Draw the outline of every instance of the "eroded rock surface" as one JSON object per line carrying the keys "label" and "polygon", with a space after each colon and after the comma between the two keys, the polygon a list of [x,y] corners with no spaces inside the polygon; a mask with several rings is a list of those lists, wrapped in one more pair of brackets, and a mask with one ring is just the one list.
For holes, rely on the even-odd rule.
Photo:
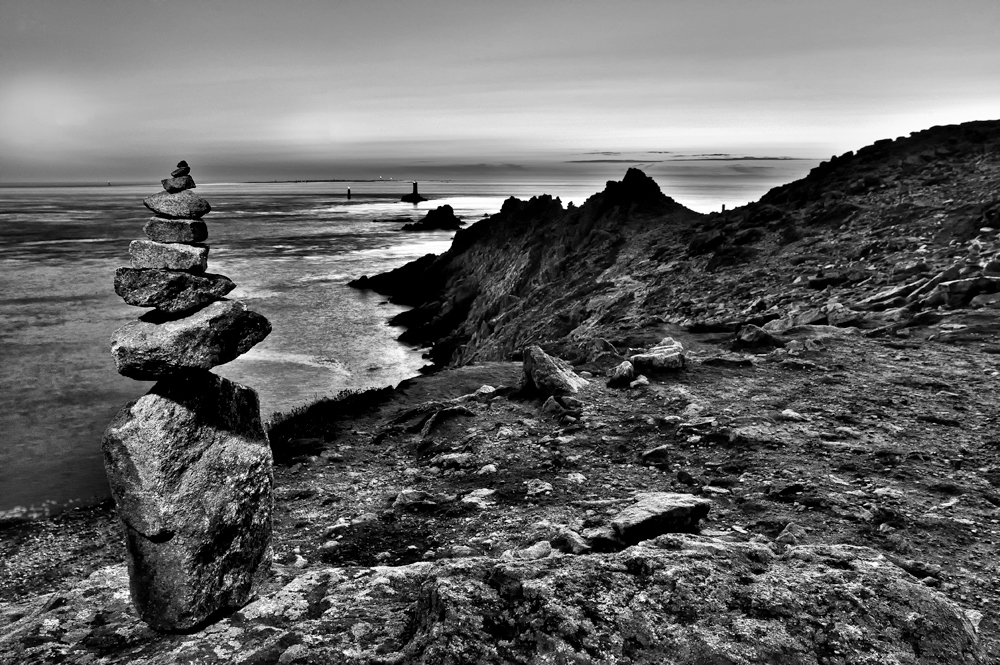
{"label": "eroded rock surface", "polygon": [[[21,607],[25,617],[12,625],[0,646],[0,656],[39,660],[63,653],[73,659],[96,654],[111,663],[221,662],[454,663],[589,663],[594,664],[667,662],[685,665],[712,663],[920,663],[926,665],[969,665],[989,662],[977,638],[976,619],[869,548],[847,546],[797,546],[780,555],[766,545],[694,536],[664,536],[618,553],[501,561],[476,556],[393,567],[313,569],[214,625],[210,633],[170,642],[142,629],[119,591],[125,580],[120,567],[99,570],[79,589]],[[98,608],[103,621],[87,624],[92,608]]]}
{"label": "eroded rock surface", "polygon": [[132,599],[139,616],[153,628],[170,631],[190,629],[224,608],[237,608],[249,601],[267,574],[271,561],[271,517],[273,509],[271,455],[268,440],[260,421],[258,397],[253,390],[205,371],[158,382],[149,393],[125,407],[108,427],[103,442],[106,469],[127,541]]}

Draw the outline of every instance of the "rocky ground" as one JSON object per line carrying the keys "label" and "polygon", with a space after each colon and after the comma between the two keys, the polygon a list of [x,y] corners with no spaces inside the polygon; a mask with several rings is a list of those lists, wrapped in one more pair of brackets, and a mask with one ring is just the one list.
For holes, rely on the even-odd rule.
{"label": "rocky ground", "polygon": [[[503,213],[461,232],[450,254],[417,262],[425,292],[403,292],[384,277],[365,282],[415,306],[410,333],[435,343],[435,358],[452,366],[388,390],[323,401],[272,425],[276,489],[275,559],[268,587],[252,605],[187,635],[160,635],[144,627],[128,604],[122,549],[112,506],[75,511],[45,522],[6,526],[0,541],[0,658],[15,662],[158,662],[945,663],[1000,663],[1000,406],[1000,310],[993,282],[997,257],[998,128],[988,124],[936,129],[840,159],[742,209],[704,218],[677,206],[636,176],[569,212],[550,199],[508,203]],[[586,383],[556,399],[524,383],[521,349],[532,342],[567,360]],[[685,363],[608,383],[614,369],[669,337],[682,346]],[[510,269],[486,280],[506,260]]]}

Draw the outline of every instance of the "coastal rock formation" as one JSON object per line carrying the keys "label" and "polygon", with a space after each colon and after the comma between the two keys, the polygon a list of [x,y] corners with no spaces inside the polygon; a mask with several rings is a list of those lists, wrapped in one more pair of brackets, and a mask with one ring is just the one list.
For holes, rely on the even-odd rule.
{"label": "coastal rock formation", "polygon": [[235,359],[264,339],[271,331],[271,325],[265,317],[250,310],[240,301],[219,300],[181,318],[167,316],[153,311],[119,329],[112,335],[111,351],[119,374],[138,380],[152,380],[193,369],[207,370]]}
{"label": "coastal rock formation", "polygon": [[236,286],[225,275],[207,275],[207,226],[199,219],[211,209],[208,203],[187,191],[194,185],[187,162],[181,162],[170,178],[161,181],[167,191],[147,198],[143,203],[158,214],[143,227],[148,239],[132,241],[129,250],[133,267],[116,270],[115,291],[129,304],[156,308],[112,334],[111,352],[120,374],[134,379],[159,381],[148,394],[123,409],[107,429],[103,441],[106,470],[125,533],[133,603],[141,619],[159,631],[185,631],[203,623],[221,611],[240,607],[255,595],[270,566],[271,513],[273,504],[270,446],[261,424],[257,393],[207,371],[243,354],[270,334],[271,323],[241,302],[223,299]]}
{"label": "coastal rock formation", "polygon": [[173,270],[117,268],[114,283],[116,294],[122,297],[127,304],[140,307],[154,307],[165,313],[172,314],[186,312],[221,299],[237,286],[226,276],[215,274],[196,274]]}
{"label": "coastal rock formation", "polygon": [[192,628],[222,608],[239,607],[259,588],[270,562],[272,495],[271,458],[268,440],[261,424],[257,394],[252,390],[205,371],[159,381],[148,394],[124,408],[107,429],[103,444],[106,467],[128,544],[132,596],[141,618],[152,627],[168,631]]}
{"label": "coastal rock formation", "polygon": [[567,208],[549,196],[506,201],[500,212],[458,232],[451,248],[440,256],[429,255],[388,273],[359,279],[351,285],[375,290],[411,308],[392,321],[406,327],[401,340],[431,346],[430,357],[439,366],[513,358],[525,345],[540,344],[574,363],[590,360],[581,350],[590,339],[605,338],[619,348],[648,348],[675,327],[694,332],[734,333],[748,323],[778,333],[768,322],[780,319],[790,326],[820,324],[892,331],[908,328],[923,312],[993,306],[998,287],[987,270],[1000,251],[1000,193],[996,186],[1000,121],[984,121],[930,129],[893,140],[884,140],[822,163],[801,180],[774,188],[756,203],[702,216],[665,197],[651,179],[634,169],[578,207]]}
{"label": "coastal rock formation", "polygon": [[415,232],[437,230],[458,230],[466,224],[458,217],[454,213],[453,208],[449,205],[444,205],[428,212],[425,217],[416,222],[405,224],[400,230]]}

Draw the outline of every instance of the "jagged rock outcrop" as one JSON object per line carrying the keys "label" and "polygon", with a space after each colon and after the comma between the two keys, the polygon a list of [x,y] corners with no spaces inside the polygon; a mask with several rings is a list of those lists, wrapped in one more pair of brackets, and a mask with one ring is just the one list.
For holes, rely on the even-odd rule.
{"label": "jagged rock outcrop", "polygon": [[258,590],[270,566],[271,515],[273,504],[270,445],[260,422],[259,402],[254,391],[209,373],[210,368],[231,361],[264,339],[271,331],[271,323],[241,302],[223,299],[236,286],[226,276],[206,274],[209,246],[200,243],[208,237],[207,225],[199,219],[211,209],[207,202],[188,191],[195,186],[184,161],[162,184],[166,191],[146,198],[144,204],[158,214],[143,226],[148,239],[132,241],[129,250],[133,267],[116,270],[115,290],[128,304],[157,308],[113,333],[111,351],[120,374],[134,379],[159,381],[148,394],[122,409],[103,437],[105,466],[126,539],[132,601],[141,619],[159,631],[186,631],[249,601]]}
{"label": "jagged rock outcrop", "polygon": [[560,359],[548,355],[539,346],[532,346],[524,349],[524,373],[522,381],[522,392],[537,394],[542,396],[563,395],[575,394],[582,388],[587,385],[587,381],[575,373],[569,365]]}
{"label": "jagged rock outcrop", "polygon": [[[665,197],[653,181],[634,169],[577,208],[564,209],[559,201],[544,196],[525,201],[509,199],[500,212],[457,233],[451,249],[439,256],[427,256],[399,269],[353,282],[354,287],[373,289],[413,308],[392,321],[407,328],[401,340],[433,345],[430,356],[440,366],[514,357],[523,348],[534,343],[575,363],[592,360],[582,350],[588,341],[603,337],[619,348],[648,348],[676,326],[696,332],[735,332],[749,323],[773,333],[802,324],[823,324],[893,332],[924,320],[916,316],[929,310],[997,306],[1000,287],[987,267],[1000,258],[1000,121],[984,121],[931,129],[850,152],[820,164],[804,179],[772,189],[758,202],[720,213],[698,215]],[[621,362],[608,357],[601,371]]]}
{"label": "jagged rock outcrop", "polygon": [[160,381],[147,394],[121,411],[105,432],[103,446],[106,466],[130,553],[131,594],[141,618],[153,628],[171,631],[193,628],[223,608],[239,607],[258,590],[270,565],[271,509],[273,507],[270,445],[261,423],[258,398],[253,390],[205,371]]}

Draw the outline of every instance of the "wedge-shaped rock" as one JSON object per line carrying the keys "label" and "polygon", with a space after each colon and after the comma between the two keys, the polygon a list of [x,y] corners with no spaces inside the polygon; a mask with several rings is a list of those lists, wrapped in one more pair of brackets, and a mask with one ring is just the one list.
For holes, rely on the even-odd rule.
{"label": "wedge-shaped rock", "polygon": [[155,629],[165,631],[188,630],[222,609],[238,608],[250,601],[264,580],[270,566],[273,500],[270,444],[261,423],[256,391],[205,371],[157,383],[149,393],[124,408],[109,426],[103,438],[104,463],[126,539],[132,602],[140,617]]}
{"label": "wedge-shaped rock", "polygon": [[189,311],[221,299],[235,288],[235,284],[226,276],[214,274],[197,275],[185,272],[162,270],[127,268],[117,268],[114,283],[116,293],[130,305],[141,307],[155,307],[162,312],[175,314]]}
{"label": "wedge-shaped rock", "polygon": [[233,360],[264,339],[271,331],[271,325],[265,317],[247,309],[243,302],[226,300],[213,303],[184,318],[171,318],[155,310],[117,330],[112,336],[111,351],[120,374],[138,380],[156,380],[188,370],[206,370]]}
{"label": "wedge-shaped rock", "polygon": [[197,220],[170,219],[158,217],[153,217],[143,226],[143,231],[150,240],[162,243],[200,243],[208,238],[207,224],[203,221]]}
{"label": "wedge-shaped rock", "polygon": [[187,174],[161,180],[161,184],[168,193],[176,193],[197,187],[191,176]]}
{"label": "wedge-shaped rock", "polygon": [[589,382],[577,375],[565,361],[548,355],[539,346],[532,346],[525,349],[523,353],[523,389],[530,392],[537,392],[542,395],[560,395],[576,393]]}
{"label": "wedge-shaped rock", "polygon": [[643,495],[637,503],[625,509],[612,519],[611,526],[619,537],[626,543],[633,544],[665,533],[690,532],[696,528],[699,521],[707,515],[712,505],[711,501],[688,494],[657,492]]}
{"label": "wedge-shaped rock", "polygon": [[161,216],[172,218],[198,219],[210,212],[211,208],[209,203],[189,190],[175,193],[161,192],[147,197],[143,202],[146,207]]}
{"label": "wedge-shaped rock", "polygon": [[168,244],[147,240],[140,239],[131,241],[129,248],[132,268],[180,270],[189,271],[193,273],[203,273],[207,268],[207,261],[209,250],[208,246],[200,245]]}

